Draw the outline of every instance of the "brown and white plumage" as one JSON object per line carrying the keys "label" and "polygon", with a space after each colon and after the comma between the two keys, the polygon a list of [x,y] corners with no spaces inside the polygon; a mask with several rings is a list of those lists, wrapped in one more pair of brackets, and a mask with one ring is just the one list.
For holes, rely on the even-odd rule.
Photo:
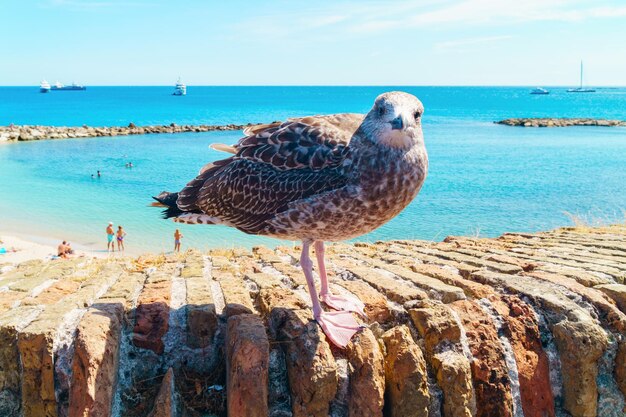
{"label": "brown and white plumage", "polygon": [[390,220],[409,204],[420,190],[427,173],[428,161],[421,129],[422,104],[414,96],[400,92],[390,92],[378,97],[372,109],[367,115],[349,114],[295,118],[284,122],[251,127],[245,130],[246,136],[234,145],[217,145],[213,147],[233,154],[228,158],[208,164],[200,170],[200,174],[178,193],[162,193],[155,199],[169,207],[165,214],[179,222],[229,225],[247,233],[303,241],[308,254],[308,245],[315,242],[343,240],[365,234]]}

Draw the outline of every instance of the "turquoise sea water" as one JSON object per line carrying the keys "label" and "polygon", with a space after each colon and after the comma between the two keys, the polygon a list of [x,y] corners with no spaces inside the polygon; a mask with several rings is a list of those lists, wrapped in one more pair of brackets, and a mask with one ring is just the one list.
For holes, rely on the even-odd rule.
{"label": "turquoise sea water", "polygon": [[[190,123],[218,124],[274,121],[297,115],[367,111],[378,93],[398,88],[417,95],[425,104],[424,128],[430,160],[430,173],[418,198],[395,219],[360,240],[403,238],[442,239],[451,233],[492,236],[508,231],[531,231],[572,224],[566,212],[606,221],[623,220],[626,207],[626,128],[581,127],[545,129],[516,128],[492,124],[492,120],[525,116],[626,118],[626,89],[600,89],[596,94],[568,94],[562,89],[553,89],[550,96],[530,96],[528,88],[387,87],[189,87],[187,97],[171,97],[171,87],[92,87],[84,92],[37,93],[37,88],[0,88],[0,124],[103,125]],[[159,210],[147,207],[151,196],[163,190],[179,190],[207,162],[224,156],[208,147],[213,142],[234,143],[242,132],[213,132],[44,141],[0,145],[0,230],[17,234],[67,240],[98,249],[104,245],[104,230],[109,220],[126,227],[128,251],[171,250],[173,230],[178,226],[185,236],[182,244],[199,248],[278,243],[270,239],[248,236],[227,227],[179,225],[160,219]],[[103,171],[100,180],[89,177],[98,170]],[[134,169],[125,168],[126,161],[133,161]]]}

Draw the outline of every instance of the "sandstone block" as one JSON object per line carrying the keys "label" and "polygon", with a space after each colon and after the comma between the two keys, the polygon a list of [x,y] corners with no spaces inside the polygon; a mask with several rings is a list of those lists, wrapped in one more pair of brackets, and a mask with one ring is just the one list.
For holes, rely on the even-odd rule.
{"label": "sandstone block", "polygon": [[520,388],[522,407],[525,417],[555,417],[554,400],[550,383],[550,375],[548,358],[541,344],[541,336],[533,309],[528,305],[515,296],[503,296],[500,301],[494,301],[494,307],[503,319],[503,331],[510,343],[513,350],[517,366]]}
{"label": "sandstone block", "polygon": [[139,296],[135,313],[135,323],[133,331],[133,342],[135,346],[151,350],[159,355],[163,353],[164,345],[162,338],[166,333],[169,327],[169,321],[171,290],[171,277],[167,274],[156,276],[151,276],[149,280],[152,281],[146,284]]}
{"label": "sandstone block", "polygon": [[328,417],[330,402],[334,399],[337,389],[337,366],[326,338],[316,322],[312,321],[310,313],[303,310],[295,311],[287,309],[274,308],[270,316],[270,327],[277,341],[281,342],[281,346],[285,354],[288,376],[292,399],[292,409],[294,417]]}
{"label": "sandstone block", "polygon": [[225,309],[224,311],[227,317],[239,314],[249,314],[255,312],[249,292],[241,278],[228,273],[224,273],[219,280],[220,286],[224,295],[225,305]]}
{"label": "sandstone block", "polygon": [[408,310],[414,324],[423,338],[424,338],[426,350],[432,354],[440,343],[446,341],[450,343],[459,343],[461,335],[460,329],[454,317],[450,308],[440,302],[429,300],[424,300],[418,304],[416,308]]}
{"label": "sandstone block", "polygon": [[411,336],[409,329],[405,326],[395,327],[383,334],[382,339],[386,347],[385,362],[385,415],[391,417],[404,417],[427,416],[430,399],[427,382],[426,362],[421,350]]}
{"label": "sandstone block", "polygon": [[575,322],[564,320],[555,325],[552,329],[559,352],[562,367],[564,390],[563,389],[564,407],[573,417],[595,417],[597,410],[597,399],[598,394],[596,380],[598,372],[597,362],[606,348],[607,341],[604,332],[598,327],[587,322]]}
{"label": "sandstone block", "polygon": [[190,277],[185,280],[186,285],[187,303],[187,325],[188,329],[187,338],[187,342],[190,347],[195,348],[205,347],[210,344],[217,329],[218,323],[218,319],[209,281],[203,277],[194,276]]}
{"label": "sandstone block", "polygon": [[349,365],[349,388],[348,415],[355,417],[363,416],[382,417],[382,411],[384,402],[385,380],[384,360],[377,341],[370,329],[364,328],[356,334],[346,348],[346,353]]}
{"label": "sandstone block", "polygon": [[508,376],[508,367],[504,355],[504,351],[494,324],[478,305],[471,301],[463,300],[449,304],[457,312],[465,329],[469,346],[473,359],[471,363],[473,385],[476,396],[477,416],[492,416],[513,417],[513,399],[511,393],[511,386]]}
{"label": "sandstone block", "polygon": [[21,409],[21,399],[20,397],[22,378],[21,364],[18,347],[18,333],[40,314],[41,310],[39,307],[29,306],[31,307],[19,307],[0,315],[0,394],[2,397],[2,403],[0,406],[0,410],[9,416],[18,415],[16,410]]}
{"label": "sandstone block", "polygon": [[274,308],[281,308],[297,310],[307,308],[307,305],[304,300],[291,290],[283,288],[263,288],[259,293],[258,299],[261,312],[263,316],[269,316],[271,312]]}
{"label": "sandstone block", "polygon": [[618,284],[607,284],[603,285],[598,285],[593,288],[600,290],[614,300],[620,310],[624,313],[626,313],[626,285]]}
{"label": "sandstone block", "polygon": [[116,385],[119,353],[119,345],[124,305],[120,303],[99,303],[92,306],[85,314],[81,320],[78,327],[75,340],[75,349],[72,364],[72,375],[69,405],[69,417],[110,416],[113,397]]}
{"label": "sandstone block", "polygon": [[473,416],[473,392],[471,376],[471,370],[469,361],[464,355],[450,350],[432,355],[431,361],[436,373],[436,377],[438,385],[442,389],[444,397],[443,407],[444,415],[449,416],[469,417]]}
{"label": "sandstone block", "polygon": [[259,317],[251,314],[234,315],[228,319],[226,350],[227,370],[227,408],[229,417],[266,417],[268,413],[268,395],[269,343],[263,323]]}
{"label": "sandstone block", "polygon": [[392,314],[387,302],[387,299],[379,292],[369,285],[364,282],[355,280],[335,280],[334,283],[346,289],[358,297],[365,305],[364,311],[370,322],[375,322],[386,323],[392,319]]}
{"label": "sandstone block", "polygon": [[390,277],[371,268],[360,266],[352,266],[347,270],[360,279],[368,283],[378,290],[386,294],[389,299],[399,303],[403,303],[414,300],[422,300],[427,298],[427,294],[422,290],[414,287],[408,284]]}

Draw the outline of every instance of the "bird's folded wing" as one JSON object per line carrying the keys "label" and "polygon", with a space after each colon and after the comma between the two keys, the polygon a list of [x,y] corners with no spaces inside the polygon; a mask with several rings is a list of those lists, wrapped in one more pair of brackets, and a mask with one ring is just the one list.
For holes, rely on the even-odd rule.
{"label": "bird's folded wing", "polygon": [[349,181],[350,163],[350,150],[347,145],[360,124],[364,116],[349,114],[329,116],[316,116],[290,120],[281,124],[269,125],[240,140],[235,146],[236,154],[224,160],[214,162],[180,192],[177,202],[178,207],[185,211],[200,210],[208,215],[221,218],[226,223],[253,234],[266,220],[287,209],[290,203],[343,187]]}
{"label": "bird's folded wing", "polygon": [[253,133],[243,138],[234,146],[237,157],[270,164],[280,170],[307,168],[315,170],[340,164],[346,156],[348,143],[363,120],[363,115],[355,114],[337,114],[325,116],[312,116],[291,119],[281,124],[276,123],[261,126],[247,131]]}

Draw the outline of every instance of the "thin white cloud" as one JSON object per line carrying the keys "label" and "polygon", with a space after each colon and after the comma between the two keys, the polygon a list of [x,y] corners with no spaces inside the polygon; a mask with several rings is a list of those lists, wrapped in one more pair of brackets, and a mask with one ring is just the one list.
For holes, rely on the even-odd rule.
{"label": "thin white cloud", "polygon": [[373,24],[375,17],[370,17],[364,21],[356,23],[349,29],[354,32],[368,32],[384,30],[393,27],[397,28],[410,27],[428,27],[445,24],[477,25],[481,24],[504,25],[521,23],[533,21],[575,21],[599,18],[612,18],[626,15],[626,6],[608,5],[598,5],[599,1],[581,0],[568,1],[562,0],[464,0],[446,4],[437,8],[426,8],[402,15],[397,15],[394,20],[389,20],[383,25]]}
{"label": "thin white cloud", "polygon": [[488,43],[492,43],[497,42],[503,40],[510,39],[514,36],[506,35],[500,36],[480,37],[461,39],[441,42],[435,43],[434,47],[437,49],[452,49],[461,47],[474,45]]}
{"label": "thin white cloud", "polygon": [[115,0],[106,1],[92,0],[50,0],[46,3],[44,3],[44,7],[61,7],[73,10],[87,10],[118,7],[137,6],[142,6],[146,3]]}
{"label": "thin white cloud", "polygon": [[284,10],[279,8],[267,11],[264,15],[256,15],[254,19],[241,22],[234,26],[233,35],[242,40],[249,39],[257,40],[267,38],[279,39],[301,36],[310,38],[331,40],[339,36],[365,36],[412,28],[439,29],[448,25],[457,28],[479,26],[500,27],[536,21],[579,21],[595,19],[606,19],[626,16],[626,5],[620,5],[611,0],[413,0],[400,2],[382,1],[361,1],[347,0],[323,7],[318,6],[302,7],[297,10],[290,8]]}

